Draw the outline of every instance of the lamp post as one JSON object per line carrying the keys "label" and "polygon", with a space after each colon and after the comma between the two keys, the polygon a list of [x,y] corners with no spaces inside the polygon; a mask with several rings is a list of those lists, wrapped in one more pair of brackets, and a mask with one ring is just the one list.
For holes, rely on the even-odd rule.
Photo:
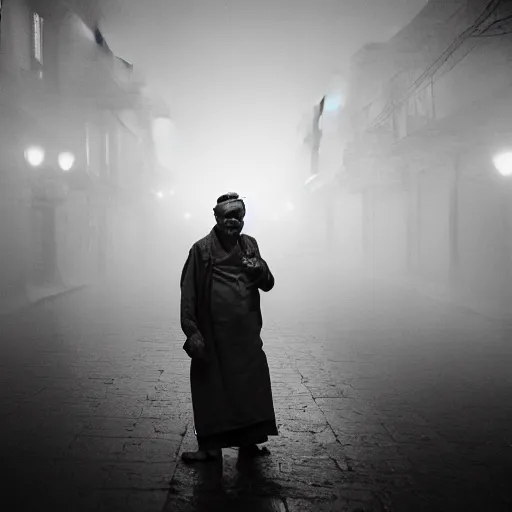
{"label": "lamp post", "polygon": [[25,159],[29,167],[32,192],[32,225],[33,241],[32,252],[35,257],[33,275],[36,284],[41,285],[52,283],[59,284],[61,280],[57,260],[56,207],[66,199],[68,188],[62,175],[70,171],[73,167],[75,160],[74,153],[67,151],[59,153],[56,158],[49,158],[45,149],[38,145],[28,146],[24,153]]}

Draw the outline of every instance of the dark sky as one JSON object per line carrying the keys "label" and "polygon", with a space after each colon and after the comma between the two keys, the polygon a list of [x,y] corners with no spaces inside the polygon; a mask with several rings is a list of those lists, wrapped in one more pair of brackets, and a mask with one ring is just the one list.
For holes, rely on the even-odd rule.
{"label": "dark sky", "polygon": [[179,167],[182,173],[224,173],[227,177],[235,174],[241,165],[248,171],[260,172],[263,168],[271,175],[290,160],[298,142],[297,127],[300,119],[323,94],[334,73],[345,70],[349,57],[365,42],[386,40],[411,19],[425,4],[425,0],[181,0],[112,0],[112,7],[107,10],[103,29],[114,52],[129,61],[147,77],[149,84],[161,93],[170,104],[180,139]]}

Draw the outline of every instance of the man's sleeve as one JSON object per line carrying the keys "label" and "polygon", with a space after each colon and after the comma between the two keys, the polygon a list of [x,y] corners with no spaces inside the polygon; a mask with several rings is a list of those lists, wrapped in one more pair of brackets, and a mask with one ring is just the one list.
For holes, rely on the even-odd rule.
{"label": "man's sleeve", "polygon": [[263,273],[261,278],[258,283],[258,288],[265,292],[271,291],[274,286],[275,281],[267,263],[262,259],[257,242],[254,238],[253,240],[255,252],[256,257],[262,262],[263,266]]}
{"label": "man's sleeve", "polygon": [[197,259],[193,247],[189,252],[187,260],[182,271],[180,283],[181,291],[180,316],[182,330],[188,339],[195,335],[201,335],[198,327],[197,312],[196,281],[197,277]]}

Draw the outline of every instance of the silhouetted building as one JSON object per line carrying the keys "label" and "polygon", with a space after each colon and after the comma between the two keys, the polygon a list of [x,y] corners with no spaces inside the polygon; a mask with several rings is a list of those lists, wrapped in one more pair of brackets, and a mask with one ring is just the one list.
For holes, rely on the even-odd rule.
{"label": "silhouetted building", "polygon": [[509,64],[512,53],[511,3],[507,1],[431,1],[409,24],[387,43],[368,45],[353,57],[347,110],[351,124],[351,143],[344,156],[351,190],[361,195],[363,202],[363,235],[368,265],[393,279],[403,278],[451,300],[497,316],[509,316],[512,287],[510,232],[511,221],[509,186],[493,167],[493,155],[510,146],[512,111],[510,105],[512,72]]}
{"label": "silhouetted building", "polygon": [[1,192],[0,239],[5,250],[0,268],[0,288],[6,291],[0,303],[0,309],[77,284],[87,283],[108,270],[108,261],[115,257],[113,228],[123,201],[142,201],[145,187],[149,189],[154,171],[154,146],[152,138],[153,99],[144,92],[145,82],[135,74],[132,66],[112,53],[100,29],[101,12],[98,1],[16,0],[1,5],[0,52],[0,114],[2,161],[0,168]]}

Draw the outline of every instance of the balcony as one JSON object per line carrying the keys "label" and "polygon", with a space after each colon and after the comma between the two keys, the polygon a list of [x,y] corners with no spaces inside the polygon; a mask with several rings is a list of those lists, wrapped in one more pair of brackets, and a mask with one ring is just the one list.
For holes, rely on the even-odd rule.
{"label": "balcony", "polygon": [[99,44],[97,38],[102,36],[96,34],[77,16],[72,16],[68,20],[60,35],[67,43],[59,45],[58,56],[58,89],[67,103],[77,100],[93,103],[101,107],[119,110],[136,107],[138,101],[138,89],[132,78],[132,69],[130,65],[114,55],[105,43]]}

